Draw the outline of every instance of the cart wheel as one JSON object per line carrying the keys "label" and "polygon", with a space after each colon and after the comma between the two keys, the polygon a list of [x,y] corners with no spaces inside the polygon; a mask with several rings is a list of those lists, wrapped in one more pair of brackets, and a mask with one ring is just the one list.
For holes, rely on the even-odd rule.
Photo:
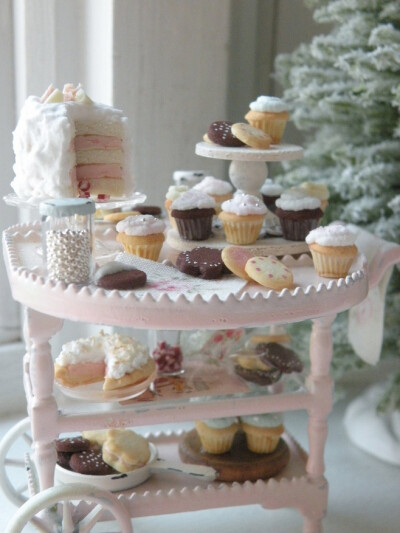
{"label": "cart wheel", "polygon": [[[30,422],[29,418],[25,418],[15,425],[8,431],[0,442],[0,486],[8,499],[18,507],[22,504],[30,497],[30,482],[33,486],[36,483],[35,472],[29,469],[28,462],[24,457],[26,453],[32,453],[32,438],[30,434]],[[15,486],[15,479],[25,480],[19,486]]]}
{"label": "cart wheel", "polygon": [[[30,522],[40,531],[46,533],[60,532],[65,533],[90,533],[97,522],[104,520],[116,520],[119,526],[118,533],[133,533],[133,529],[130,516],[128,512],[121,501],[111,493],[87,484],[68,484],[47,489],[37,494],[25,502],[9,522],[4,533],[20,533],[24,531],[24,527]],[[84,502],[95,504],[91,506],[85,506]]]}

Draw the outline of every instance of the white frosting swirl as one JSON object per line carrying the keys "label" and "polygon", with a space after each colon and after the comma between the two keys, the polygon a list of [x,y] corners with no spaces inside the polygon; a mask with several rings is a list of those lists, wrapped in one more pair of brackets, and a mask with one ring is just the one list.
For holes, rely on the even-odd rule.
{"label": "white frosting swirl", "polygon": [[174,201],[177,198],[184,192],[188,190],[190,188],[186,185],[170,185],[166,194],[166,199]]}
{"label": "white frosting swirl", "polygon": [[134,338],[117,334],[105,334],[102,332],[97,336],[92,336],[88,338],[81,338],[64,344],[59,355],[56,359],[56,363],[61,366],[64,366],[87,362],[98,362],[105,361],[106,367],[106,376],[111,378],[118,379],[128,373],[145,365],[149,359],[148,349]]}
{"label": "white frosting swirl", "polygon": [[208,419],[203,420],[203,423],[212,428],[219,429],[226,428],[238,423],[238,418],[236,417],[222,417],[224,418]]}
{"label": "white frosting swirl", "polygon": [[260,191],[263,195],[268,196],[280,196],[283,191],[283,190],[282,186],[276,183],[272,180],[270,179],[266,179],[266,180],[262,187]]}
{"label": "white frosting swirl", "polygon": [[337,223],[333,223],[328,226],[321,226],[311,231],[306,237],[307,244],[315,243],[324,246],[350,246],[354,245],[356,238],[356,234],[345,225]]}
{"label": "white frosting swirl", "polygon": [[305,192],[298,189],[290,189],[286,191],[276,200],[275,205],[283,210],[292,211],[298,211],[306,209],[316,209],[321,207],[321,201],[317,198],[309,195]]}
{"label": "white frosting swirl", "polygon": [[266,213],[267,209],[264,203],[257,197],[253,195],[245,194],[236,194],[233,198],[222,203],[221,206],[222,210],[229,213],[233,213],[240,216],[253,215],[261,215]]}
{"label": "white frosting swirl", "polygon": [[242,422],[253,426],[260,427],[270,427],[268,428],[276,427],[282,424],[283,419],[281,413],[264,413],[266,414],[248,415],[239,417]]}
{"label": "white frosting swirl", "polygon": [[198,209],[211,208],[215,208],[216,204],[215,200],[210,196],[204,192],[199,190],[189,189],[188,191],[184,192],[175,200],[173,202],[171,206],[171,210],[175,209],[178,210],[188,210],[198,208]]}
{"label": "white frosting swirl", "polygon": [[196,184],[193,188],[195,190],[199,190],[211,195],[223,195],[228,194],[232,192],[232,186],[229,182],[222,180],[216,178],[212,176],[206,176],[200,183]]}
{"label": "white frosting swirl", "polygon": [[116,230],[119,232],[123,232],[129,235],[143,236],[152,234],[161,233],[165,230],[166,226],[162,220],[158,219],[151,215],[147,214],[145,215],[138,215],[130,216],[120,221],[116,226]]}
{"label": "white frosting swirl", "polygon": [[287,110],[287,107],[283,100],[277,97],[261,95],[254,101],[250,103],[250,109],[255,111],[266,112],[274,112],[279,113]]}

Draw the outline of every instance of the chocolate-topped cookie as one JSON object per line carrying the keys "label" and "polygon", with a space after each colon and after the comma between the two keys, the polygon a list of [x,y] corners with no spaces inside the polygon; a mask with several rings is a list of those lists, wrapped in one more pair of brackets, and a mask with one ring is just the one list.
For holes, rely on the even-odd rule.
{"label": "chocolate-topped cookie", "polygon": [[276,368],[272,368],[267,371],[255,369],[249,369],[237,364],[234,367],[235,373],[247,381],[249,381],[263,386],[270,385],[277,382],[281,377],[282,373]]}
{"label": "chocolate-topped cookie", "polygon": [[177,256],[176,266],[180,271],[189,275],[206,279],[216,279],[229,272],[222,260],[221,255],[221,250],[215,248],[203,247],[197,247],[189,251],[182,252]]}
{"label": "chocolate-topped cookie", "polygon": [[55,444],[57,452],[69,453],[73,453],[77,452],[86,451],[90,449],[90,441],[80,436],[76,436],[78,437],[60,438],[55,440]]}
{"label": "chocolate-topped cookie", "polygon": [[147,274],[143,271],[116,261],[112,261],[101,266],[96,272],[94,278],[94,283],[99,287],[110,290],[132,290],[144,286],[147,280]]}
{"label": "chocolate-topped cookie", "polygon": [[76,472],[87,475],[108,475],[112,474],[116,472],[113,467],[104,462],[101,451],[90,450],[72,454],[70,461],[70,469]]}
{"label": "chocolate-topped cookie", "polygon": [[275,342],[271,342],[267,343],[259,343],[256,347],[256,351],[260,356],[262,361],[273,366],[283,373],[301,372],[303,369],[303,364],[297,355],[293,350]]}
{"label": "chocolate-topped cookie", "polygon": [[216,121],[211,123],[208,129],[207,135],[210,141],[219,145],[230,147],[239,147],[244,146],[244,143],[235,136],[232,132],[231,127],[233,123],[229,121]]}

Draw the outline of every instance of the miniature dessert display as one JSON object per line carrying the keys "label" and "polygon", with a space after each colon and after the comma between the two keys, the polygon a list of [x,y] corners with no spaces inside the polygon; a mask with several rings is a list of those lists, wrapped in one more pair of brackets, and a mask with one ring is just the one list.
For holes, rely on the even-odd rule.
{"label": "miniature dessert display", "polygon": [[183,359],[182,352],[180,346],[176,344],[172,345],[163,340],[158,342],[156,347],[152,350],[152,356],[154,360],[159,374],[174,374],[181,373],[182,369],[182,365]]}
{"label": "miniature dessert display", "polygon": [[205,240],[211,235],[212,229],[212,220],[215,213],[216,202],[210,195],[198,190],[191,189],[182,193],[171,205],[171,217],[175,220],[180,237],[185,240]]}
{"label": "miniature dessert display", "polygon": [[147,280],[147,276],[145,272],[141,270],[117,261],[114,261],[106,263],[97,269],[94,275],[94,283],[99,287],[109,290],[132,290],[145,285]]}
{"label": "miniature dessert display", "polygon": [[233,193],[232,195],[233,188],[231,184],[227,181],[218,179],[212,176],[206,176],[197,184],[193,186],[193,190],[199,190],[204,192],[215,199],[216,205],[215,209],[217,214],[220,210],[220,207],[223,202],[233,197]]}
{"label": "miniature dessert display", "polygon": [[279,291],[285,288],[291,289],[293,286],[293,275],[292,271],[274,256],[270,256],[266,257],[262,256],[255,256],[247,261],[245,267],[245,271],[251,279],[268,288]]}
{"label": "miniature dessert display", "polygon": [[245,267],[247,261],[253,257],[253,253],[248,249],[238,246],[227,246],[223,248],[221,253],[221,257],[226,267],[233,273],[239,277],[245,279],[249,281],[252,279],[246,272]]}
{"label": "miniature dessert display", "polygon": [[203,448],[205,452],[215,454],[222,454],[227,452],[231,449],[236,432],[239,428],[238,419],[235,417],[226,417],[228,418],[209,419],[195,422],[195,427],[200,439]]}
{"label": "miniature dessert display", "polygon": [[318,274],[323,277],[337,278],[344,277],[347,275],[353,261],[357,254],[358,250],[355,244],[356,235],[347,226],[340,223],[333,223],[328,226],[317,228],[313,230],[306,236],[306,240],[313,258],[314,266]]}
{"label": "miniature dessert display", "polygon": [[149,356],[148,349],[133,338],[116,334],[105,334],[100,331],[99,335],[67,342],[63,345],[60,353],[55,361],[55,379],[66,387],[76,387],[92,383],[103,382],[103,390],[108,391],[139,383],[147,379],[154,371],[155,367],[154,362]]}
{"label": "miniature dessert display", "polygon": [[223,146],[230,147],[239,147],[244,146],[245,143],[236,137],[231,128],[233,123],[229,121],[216,121],[211,123],[207,131],[207,137],[210,142]]}
{"label": "miniature dessert display", "polygon": [[267,209],[263,203],[256,196],[250,195],[235,195],[233,198],[222,203],[221,207],[221,211],[218,216],[222,222],[227,242],[240,245],[251,244],[256,241],[260,233]]}
{"label": "miniature dessert display", "polygon": [[180,253],[177,258],[176,262],[176,266],[180,271],[192,276],[199,277],[205,279],[217,279],[230,272],[225,265],[221,256],[221,250],[215,248],[201,247],[197,247],[192,250]]}
{"label": "miniature dessert display", "polygon": [[282,422],[282,416],[278,414],[266,413],[268,414],[241,416],[240,419],[240,424],[246,436],[247,447],[253,452],[260,454],[267,454],[275,451],[284,429]]}
{"label": "miniature dessert display", "polygon": [[298,190],[290,190],[283,192],[279,199],[276,200],[276,214],[280,221],[284,238],[288,240],[299,241],[304,241],[309,232],[317,227],[323,214],[321,207],[321,201],[317,198],[297,189]]}
{"label": "miniature dessert display", "polygon": [[126,252],[141,257],[157,261],[165,238],[164,231],[166,227],[164,222],[150,215],[140,215],[138,216],[131,216],[120,221],[116,226],[117,234],[117,241],[122,243]]}
{"label": "miniature dessert display", "polygon": [[234,123],[231,128],[233,134],[247,146],[257,149],[269,149],[271,142],[271,136],[260,129],[252,126],[246,123]]}
{"label": "miniature dessert display", "polygon": [[62,92],[50,86],[42,97],[30,96],[23,105],[18,123],[13,135],[13,146],[15,154],[14,177],[11,185],[18,197],[34,201],[38,199],[70,197],[89,197],[100,201],[112,197],[120,197],[128,195],[133,189],[133,180],[130,165],[129,135],[127,129],[127,119],[120,110],[102,104],[94,103],[86,94],[81,86],[75,87],[67,83]]}
{"label": "miniature dessert display", "polygon": [[275,201],[282,195],[283,189],[279,184],[275,183],[271,179],[267,178],[264,183],[260,190],[264,202],[266,206],[271,212],[275,213],[276,209]]}
{"label": "miniature dessert display", "polygon": [[260,96],[254,101],[250,103],[250,109],[244,118],[254,127],[263,130],[266,134],[270,135],[273,144],[278,144],[280,143],[285,130],[286,124],[290,117],[285,103],[280,98],[262,95]]}
{"label": "miniature dessert display", "polygon": [[70,283],[89,283],[93,268],[92,245],[92,216],[95,211],[95,205],[91,200],[74,198],[62,199],[46,200],[40,204],[40,214],[42,218],[42,227],[43,257],[49,278]]}

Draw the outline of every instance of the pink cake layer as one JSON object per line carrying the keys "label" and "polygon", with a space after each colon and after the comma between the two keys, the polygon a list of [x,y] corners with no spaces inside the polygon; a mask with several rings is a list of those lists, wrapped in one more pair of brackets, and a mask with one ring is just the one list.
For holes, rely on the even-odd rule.
{"label": "pink cake layer", "polygon": [[85,164],[76,166],[76,179],[79,181],[86,179],[90,180],[95,179],[104,178],[104,177],[116,179],[122,179],[122,167],[118,164],[114,164],[94,163],[92,164]]}
{"label": "pink cake layer", "polygon": [[74,147],[76,151],[83,150],[89,150],[93,149],[104,150],[122,149],[122,141],[120,138],[112,136],[90,135],[77,135],[74,140]]}

